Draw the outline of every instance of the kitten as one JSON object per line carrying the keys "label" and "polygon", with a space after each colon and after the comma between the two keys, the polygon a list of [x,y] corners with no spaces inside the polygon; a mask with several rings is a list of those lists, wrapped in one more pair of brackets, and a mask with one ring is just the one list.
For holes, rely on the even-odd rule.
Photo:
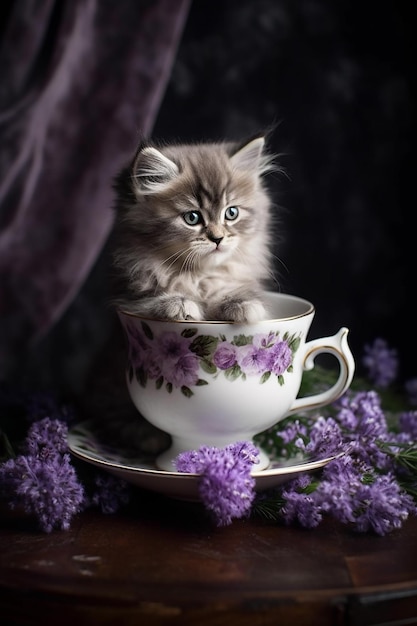
{"label": "kitten", "polygon": [[148,143],[140,146],[130,166],[122,170],[115,179],[116,201],[116,217],[114,230],[113,261],[116,290],[114,304],[124,311],[148,317],[164,319],[222,320],[240,322],[255,322],[267,316],[261,296],[272,273],[270,245],[271,234],[270,199],[263,183],[263,175],[272,168],[272,157],[264,152],[264,137],[257,137],[243,144],[211,143],[157,146]]}

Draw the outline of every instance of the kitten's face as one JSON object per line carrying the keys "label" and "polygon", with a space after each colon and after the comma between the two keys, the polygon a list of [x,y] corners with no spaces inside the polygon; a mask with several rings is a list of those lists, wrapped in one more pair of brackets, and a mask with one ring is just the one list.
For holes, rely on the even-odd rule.
{"label": "kitten's face", "polygon": [[168,147],[160,150],[149,147],[139,152],[133,165],[132,178],[138,206],[128,214],[129,223],[149,241],[148,251],[167,269],[175,267],[181,271],[190,271],[201,268],[210,268],[225,263],[235,255],[244,255],[246,247],[259,230],[263,231],[266,226],[263,222],[267,220],[266,199],[260,183],[260,176],[267,163],[262,155],[263,138],[258,138],[236,152],[229,146],[213,144],[208,145]]}

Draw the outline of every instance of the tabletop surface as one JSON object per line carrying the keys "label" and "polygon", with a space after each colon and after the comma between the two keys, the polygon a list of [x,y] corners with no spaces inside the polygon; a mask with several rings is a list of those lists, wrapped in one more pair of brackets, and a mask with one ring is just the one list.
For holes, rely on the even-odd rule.
{"label": "tabletop surface", "polygon": [[291,623],[297,625],[356,624],[417,624],[417,518],[409,519],[402,528],[384,537],[353,533],[345,526],[326,520],[315,530],[281,526],[255,519],[237,520],[227,527],[215,528],[200,504],[178,501],[137,488],[131,503],[116,514],[106,516],[93,508],[76,517],[69,530],[44,534],[37,531],[31,520],[20,513],[2,509],[0,520],[0,624],[55,624],[59,614],[59,623],[98,624],[195,624],[199,626],[223,624],[262,625]]}

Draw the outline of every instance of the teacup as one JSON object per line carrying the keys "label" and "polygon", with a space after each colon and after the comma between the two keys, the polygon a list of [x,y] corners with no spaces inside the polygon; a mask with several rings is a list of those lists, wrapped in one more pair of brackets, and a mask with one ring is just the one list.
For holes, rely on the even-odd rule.
{"label": "teacup", "polygon": [[[239,441],[246,441],[290,415],[323,406],[336,400],[349,388],[355,369],[354,360],[347,341],[348,329],[343,327],[335,335],[307,341],[307,335],[315,314],[314,305],[303,298],[265,291],[264,297],[269,319],[254,323],[231,323],[219,321],[166,321],[141,317],[118,311],[126,335],[128,350],[127,385],[134,405],[146,420],[172,437],[172,445],[157,458],[157,466],[162,470],[175,471],[174,460],[180,452],[197,449],[203,445],[221,447]],[[336,357],[339,365],[339,378],[329,389],[304,397],[298,397],[304,370],[312,370],[316,356],[326,352]],[[260,450],[260,460],[253,470],[264,470],[270,462],[266,453]]]}

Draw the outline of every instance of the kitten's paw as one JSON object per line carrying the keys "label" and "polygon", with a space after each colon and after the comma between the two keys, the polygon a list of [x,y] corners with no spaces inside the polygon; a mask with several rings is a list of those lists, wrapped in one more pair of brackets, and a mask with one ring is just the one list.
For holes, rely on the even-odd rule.
{"label": "kitten's paw", "polygon": [[176,320],[203,320],[204,316],[203,312],[198,304],[195,302],[179,296],[175,296],[165,301],[165,318]]}
{"label": "kitten's paw", "polygon": [[217,317],[222,320],[243,323],[254,323],[267,318],[266,309],[260,300],[253,299],[255,300],[227,300],[220,305],[217,310]]}

